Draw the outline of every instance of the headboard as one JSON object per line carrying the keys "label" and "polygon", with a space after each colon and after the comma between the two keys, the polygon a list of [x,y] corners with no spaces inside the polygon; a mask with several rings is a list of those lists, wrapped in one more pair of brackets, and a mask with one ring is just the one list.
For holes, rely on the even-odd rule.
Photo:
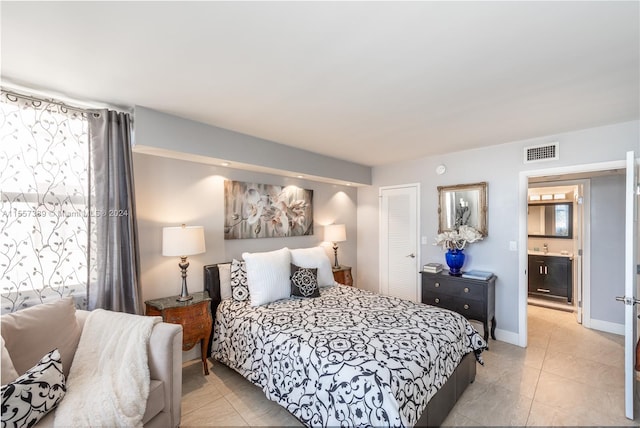
{"label": "headboard", "polygon": [[213,320],[213,323],[207,351],[207,356],[211,356],[211,350],[213,335],[213,328],[215,324],[215,320],[217,308],[221,300],[220,277],[218,266],[217,264],[204,265],[204,291],[208,292],[211,299],[211,312]]}

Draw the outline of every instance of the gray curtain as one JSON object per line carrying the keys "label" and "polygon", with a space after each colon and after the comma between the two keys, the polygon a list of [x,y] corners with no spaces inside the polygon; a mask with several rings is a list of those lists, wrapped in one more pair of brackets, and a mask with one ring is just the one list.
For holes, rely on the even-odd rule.
{"label": "gray curtain", "polygon": [[131,138],[132,134],[131,120],[128,114],[107,110],[103,110],[89,115],[90,195],[90,211],[89,232],[90,238],[88,304],[90,310],[98,308],[122,312],[142,314],[142,307],[139,274],[138,236],[136,222]]}

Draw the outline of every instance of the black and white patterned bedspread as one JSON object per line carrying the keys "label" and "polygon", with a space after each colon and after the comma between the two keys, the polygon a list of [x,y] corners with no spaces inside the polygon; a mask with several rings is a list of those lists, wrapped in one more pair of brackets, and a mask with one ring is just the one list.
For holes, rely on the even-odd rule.
{"label": "black and white patterned bedspread", "polygon": [[262,388],[267,397],[283,406],[307,426],[413,426],[421,415],[428,401],[446,381],[466,353],[476,352],[477,357],[487,344],[464,317],[454,312],[340,285],[321,289],[321,298],[283,300],[259,307],[251,307],[248,302],[224,301],[218,307],[214,330],[212,356],[237,371],[250,381]]}

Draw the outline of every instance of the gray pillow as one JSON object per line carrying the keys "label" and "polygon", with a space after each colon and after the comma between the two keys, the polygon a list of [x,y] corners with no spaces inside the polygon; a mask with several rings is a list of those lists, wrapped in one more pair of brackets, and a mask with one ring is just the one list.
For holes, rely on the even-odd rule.
{"label": "gray pillow", "polygon": [[291,296],[294,296],[308,298],[319,297],[320,295],[317,277],[318,268],[303,268],[291,263]]}

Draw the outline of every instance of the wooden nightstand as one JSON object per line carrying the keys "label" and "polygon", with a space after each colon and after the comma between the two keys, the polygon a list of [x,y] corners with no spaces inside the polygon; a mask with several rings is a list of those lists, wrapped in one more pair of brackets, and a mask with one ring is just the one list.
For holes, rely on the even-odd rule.
{"label": "wooden nightstand", "polygon": [[353,278],[351,272],[351,267],[347,266],[341,266],[338,268],[332,267],[333,272],[334,280],[344,285],[353,286]]}
{"label": "wooden nightstand", "polygon": [[212,326],[212,317],[210,307],[211,297],[205,292],[192,293],[193,299],[185,302],[180,302],[176,300],[176,296],[145,301],[146,307],[146,315],[151,316],[161,316],[164,322],[183,325],[183,351],[191,350],[199,341],[201,344],[201,356],[205,375],[209,374],[207,359],[207,352]]}

